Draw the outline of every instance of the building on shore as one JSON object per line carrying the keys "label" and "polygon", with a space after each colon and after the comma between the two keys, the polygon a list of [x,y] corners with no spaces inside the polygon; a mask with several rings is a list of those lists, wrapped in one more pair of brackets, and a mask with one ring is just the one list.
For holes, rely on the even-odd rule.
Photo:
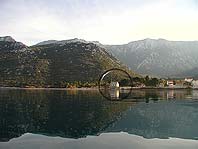
{"label": "building on shore", "polygon": [[198,80],[194,80],[193,78],[186,78],[183,80],[167,80],[166,85],[168,86],[166,87],[175,88],[189,88],[187,87],[194,88],[198,88]]}
{"label": "building on shore", "polygon": [[184,85],[185,81],[183,80],[176,80],[175,83],[174,87],[177,88],[184,88]]}
{"label": "building on shore", "polygon": [[193,78],[185,78],[185,80],[183,81],[190,83],[193,81]]}
{"label": "building on shore", "polygon": [[168,80],[167,82],[167,86],[170,87],[174,87],[174,81],[172,80]]}
{"label": "building on shore", "polygon": [[158,87],[163,88],[165,86],[164,83],[159,83]]}
{"label": "building on shore", "polygon": [[198,80],[193,80],[192,83],[192,87],[194,88],[198,88]]}
{"label": "building on shore", "polygon": [[119,82],[111,82],[110,84],[110,88],[113,89],[119,88]]}

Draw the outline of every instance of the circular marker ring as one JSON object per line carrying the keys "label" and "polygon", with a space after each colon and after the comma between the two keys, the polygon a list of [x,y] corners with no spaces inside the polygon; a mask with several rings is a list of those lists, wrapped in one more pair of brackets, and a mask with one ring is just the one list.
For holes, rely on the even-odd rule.
{"label": "circular marker ring", "polygon": [[[98,85],[99,91],[102,96],[108,100],[113,101],[120,101],[127,98],[131,93],[132,91],[132,81],[133,83],[132,78],[129,74],[130,73],[128,73],[124,70],[117,68],[111,68],[113,69],[106,70],[100,77],[98,81]],[[105,76],[111,72],[113,72],[114,71],[118,71],[122,72],[127,75],[130,80],[130,89],[128,93],[124,96],[116,100],[114,99],[115,100],[111,100],[113,99],[107,96],[104,96],[106,95],[102,92],[101,87],[101,82]]]}

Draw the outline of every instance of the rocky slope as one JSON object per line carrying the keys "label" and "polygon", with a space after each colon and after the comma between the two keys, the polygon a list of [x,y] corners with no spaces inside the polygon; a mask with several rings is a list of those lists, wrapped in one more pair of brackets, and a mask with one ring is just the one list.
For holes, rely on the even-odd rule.
{"label": "rocky slope", "polygon": [[124,69],[129,70],[110,54],[106,52],[106,50],[93,42],[89,42],[82,40],[76,39],[60,41],[48,41],[40,43],[34,46],[28,47],[21,43],[16,41],[10,37],[1,37],[0,40],[0,86],[18,86],[22,87],[26,86],[45,87],[65,87],[67,83],[76,82],[97,82],[100,75],[106,70],[112,68],[120,68]]}
{"label": "rocky slope", "polygon": [[191,71],[193,69],[198,66],[198,41],[170,41],[163,39],[153,40],[155,39],[145,39],[143,40],[142,40],[131,42],[127,44],[121,45],[106,45],[105,48],[106,48],[115,56],[122,62],[126,64],[133,70],[137,72],[142,74],[146,74],[163,77],[176,77],[179,73],[182,78],[182,73],[187,71]]}

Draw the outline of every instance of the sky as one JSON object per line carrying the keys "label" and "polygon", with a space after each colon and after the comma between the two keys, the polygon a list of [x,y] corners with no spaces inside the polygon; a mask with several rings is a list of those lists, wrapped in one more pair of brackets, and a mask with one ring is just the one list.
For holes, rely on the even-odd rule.
{"label": "sky", "polygon": [[182,41],[187,41],[198,40],[198,0],[0,0],[0,36],[12,36],[15,40],[20,41],[28,45],[32,45],[42,41],[55,39],[56,40],[63,40],[75,38],[84,39],[90,41],[98,41],[104,44],[124,44],[136,40],[140,40],[146,38],[151,38],[156,39],[161,38],[169,40]]}

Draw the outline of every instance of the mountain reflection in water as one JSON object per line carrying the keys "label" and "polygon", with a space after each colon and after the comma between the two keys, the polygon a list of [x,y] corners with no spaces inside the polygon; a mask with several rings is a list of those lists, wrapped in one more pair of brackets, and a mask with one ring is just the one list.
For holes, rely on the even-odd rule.
{"label": "mountain reflection in water", "polygon": [[62,90],[26,90],[4,89],[0,89],[0,141],[8,141],[13,138],[21,136],[25,133],[42,134],[50,136],[60,136],[66,138],[78,138],[85,137],[88,135],[98,135],[105,132],[119,132],[123,131],[132,134],[138,135],[147,138],[166,138],[171,137],[187,139],[198,139],[198,99],[198,91],[186,90],[133,90],[130,99],[128,99],[121,101],[112,102],[105,99],[96,91],[84,91],[72,90],[68,91]]}

